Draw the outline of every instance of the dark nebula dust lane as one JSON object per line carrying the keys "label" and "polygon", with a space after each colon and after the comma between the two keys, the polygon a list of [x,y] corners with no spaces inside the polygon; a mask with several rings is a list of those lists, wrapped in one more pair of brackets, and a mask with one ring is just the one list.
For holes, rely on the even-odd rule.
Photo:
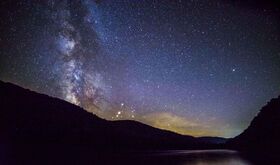
{"label": "dark nebula dust lane", "polygon": [[214,136],[233,137],[245,129],[261,107],[271,98],[280,95],[280,26],[279,21],[280,11],[278,6],[245,3],[221,0],[175,1],[159,0],[151,1],[77,0],[13,1],[1,1],[0,40],[0,80],[12,82],[35,91],[58,97],[84,108],[88,111],[110,120],[120,120],[125,119],[136,120],[156,127],[194,136]]}

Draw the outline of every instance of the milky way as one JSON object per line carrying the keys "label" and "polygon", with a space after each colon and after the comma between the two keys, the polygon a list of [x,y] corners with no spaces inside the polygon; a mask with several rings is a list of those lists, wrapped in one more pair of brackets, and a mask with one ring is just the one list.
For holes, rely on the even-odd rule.
{"label": "milky way", "polygon": [[82,107],[86,110],[108,120],[118,120],[125,119],[136,120],[159,128],[171,130],[179,133],[197,136],[216,136],[233,137],[245,129],[261,107],[271,98],[280,94],[280,59],[279,6],[258,4],[254,5],[244,2],[201,0],[203,1],[170,1],[166,0],[154,1],[122,1],[106,0],[102,1],[86,0],[59,0],[23,1],[1,1],[0,40],[1,47],[0,56],[0,80],[12,82],[35,91],[57,97]]}
{"label": "milky way", "polygon": [[[59,83],[62,93],[62,97],[66,100],[77,105],[84,107],[88,110],[93,111],[101,109],[97,106],[105,102],[102,99],[104,92],[108,91],[103,82],[102,75],[95,70],[95,63],[91,61],[98,55],[98,48],[97,37],[94,30],[92,30],[88,23],[88,15],[90,15],[89,11],[87,10],[85,2],[71,2],[65,1],[55,2],[53,1],[48,4],[51,9],[49,13],[55,25],[57,31],[55,35],[55,49],[62,60],[59,73],[60,75]],[[78,8],[79,11],[75,11],[72,7]],[[85,37],[91,35],[91,38]]]}

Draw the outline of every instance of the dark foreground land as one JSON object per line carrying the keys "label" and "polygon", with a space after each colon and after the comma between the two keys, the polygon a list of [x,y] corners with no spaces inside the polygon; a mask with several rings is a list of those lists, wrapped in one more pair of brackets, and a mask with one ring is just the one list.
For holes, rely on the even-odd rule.
{"label": "dark foreground land", "polygon": [[252,157],[251,155],[264,155],[270,157],[264,161],[270,160],[277,161],[279,142],[279,121],[280,99],[274,99],[264,107],[259,114],[253,121],[249,128],[236,138],[230,140],[225,144],[215,143],[225,139],[217,138],[195,138],[191,136],[184,136],[168,131],[157,129],[147,125],[134,121],[107,121],[87,112],[81,108],[59,99],[36,93],[9,83],[0,82],[0,164],[190,164],[201,163],[214,164],[233,163],[246,164],[247,160],[235,152],[226,150],[204,151],[197,152],[197,150],[227,148],[241,151],[245,157]]}

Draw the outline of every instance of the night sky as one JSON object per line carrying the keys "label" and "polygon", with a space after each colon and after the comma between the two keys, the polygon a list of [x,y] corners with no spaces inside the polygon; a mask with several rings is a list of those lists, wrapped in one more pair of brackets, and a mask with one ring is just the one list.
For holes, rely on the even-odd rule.
{"label": "night sky", "polygon": [[272,5],[259,5],[253,6],[232,1],[194,0],[185,1],[181,0],[174,1],[164,0],[153,1],[143,0],[106,0],[102,1],[84,0],[43,0],[31,1],[23,0],[18,2],[10,1],[1,1],[0,40],[0,80],[8,81],[38,92],[61,98],[84,108],[88,111],[108,120],[130,119],[139,121],[156,127],[170,130],[183,134],[198,136],[215,136],[232,137],[237,135],[244,130],[263,105],[272,98],[280,95],[280,35],[279,8]]}

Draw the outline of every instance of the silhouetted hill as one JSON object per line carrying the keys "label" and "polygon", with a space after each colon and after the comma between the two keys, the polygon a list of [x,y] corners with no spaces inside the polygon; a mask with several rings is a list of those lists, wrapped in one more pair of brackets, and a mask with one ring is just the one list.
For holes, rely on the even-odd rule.
{"label": "silhouetted hill", "polygon": [[278,98],[274,98],[264,106],[256,117],[252,121],[249,127],[242,133],[238,136],[228,141],[227,145],[231,148],[237,149],[243,151],[254,154],[258,154],[272,156],[278,156],[279,151],[280,147],[280,95]]}
{"label": "silhouetted hill", "polygon": [[33,157],[37,154],[40,156],[49,154],[54,152],[61,156],[63,152],[63,156],[77,156],[77,154],[89,156],[102,151],[111,152],[130,151],[149,150],[172,149],[182,149],[207,148],[212,146],[208,143],[204,143],[204,140],[195,138],[191,136],[184,136],[168,131],[157,129],[147,125],[134,121],[107,121],[87,112],[79,107],[62,100],[45,95],[36,93],[9,83],[0,82],[0,130],[1,134],[0,139],[0,154],[4,152],[4,159],[0,159],[2,161],[7,159],[12,160],[21,160],[14,157],[22,157],[26,158],[28,154]]}
{"label": "silhouetted hill", "polygon": [[225,144],[226,143],[228,139],[220,137],[214,137],[208,136],[210,137],[205,136],[207,137],[199,137],[198,139],[202,141],[203,142],[215,144]]}

